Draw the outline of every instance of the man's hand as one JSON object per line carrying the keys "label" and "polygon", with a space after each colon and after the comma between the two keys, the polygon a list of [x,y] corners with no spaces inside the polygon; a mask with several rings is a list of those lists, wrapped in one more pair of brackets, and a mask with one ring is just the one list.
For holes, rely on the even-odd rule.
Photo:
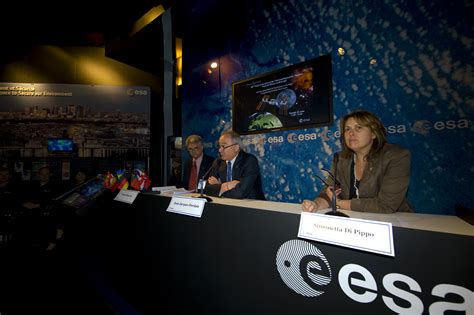
{"label": "man's hand", "polygon": [[210,176],[208,179],[208,183],[212,185],[219,184],[221,184],[221,181],[215,177],[214,176]]}

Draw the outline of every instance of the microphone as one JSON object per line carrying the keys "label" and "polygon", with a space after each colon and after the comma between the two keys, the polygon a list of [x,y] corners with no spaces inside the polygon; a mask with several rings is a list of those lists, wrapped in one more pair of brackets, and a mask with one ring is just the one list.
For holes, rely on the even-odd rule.
{"label": "microphone", "polygon": [[211,202],[214,200],[206,195],[205,197],[203,191],[206,185],[206,178],[211,172],[211,171],[216,169],[216,166],[218,166],[220,159],[221,161],[220,157],[218,157],[212,162],[211,166],[199,180],[197,189],[200,193],[200,194],[198,198],[200,198],[206,199],[206,201]]}
{"label": "microphone", "polygon": [[200,180],[202,180],[206,179],[206,177],[210,174],[212,170],[214,170],[221,159],[219,156],[218,158],[217,158],[212,162],[211,166],[205,173],[201,178]]}
{"label": "microphone", "polygon": [[[327,172],[332,179],[333,181],[333,186],[332,184],[333,190],[331,204],[332,211],[327,212],[324,214],[331,215],[345,217],[349,217],[349,216],[339,211],[337,211],[336,200],[337,202],[336,189],[341,186],[340,182],[338,181],[336,177],[337,171],[337,166],[339,158],[339,155],[337,151],[334,155],[333,161],[334,169],[334,174],[333,174],[329,171],[325,169],[321,169]],[[323,182],[327,184],[324,180]]]}

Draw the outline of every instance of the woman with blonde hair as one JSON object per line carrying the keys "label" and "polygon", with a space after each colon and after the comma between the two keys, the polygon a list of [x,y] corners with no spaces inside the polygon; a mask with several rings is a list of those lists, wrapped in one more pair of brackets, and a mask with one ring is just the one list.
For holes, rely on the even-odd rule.
{"label": "woman with blonde hair", "polygon": [[[338,208],[356,211],[381,213],[408,212],[414,212],[406,197],[410,179],[410,151],[394,144],[387,143],[385,127],[377,116],[370,112],[363,110],[357,110],[341,118],[340,127],[343,134],[341,138],[343,148],[336,160],[337,166],[333,164],[331,168],[332,173],[336,168],[336,177],[341,187],[336,189],[336,204]],[[332,183],[324,189],[315,200],[304,200],[302,204],[303,211],[312,212],[321,209],[330,208],[333,192],[332,180],[329,176],[327,182]]]}

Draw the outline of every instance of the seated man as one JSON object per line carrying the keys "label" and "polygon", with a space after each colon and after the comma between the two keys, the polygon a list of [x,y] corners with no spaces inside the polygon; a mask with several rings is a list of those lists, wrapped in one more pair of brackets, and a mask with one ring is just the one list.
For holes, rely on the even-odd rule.
{"label": "seated man", "polygon": [[210,156],[206,155],[203,151],[204,149],[201,137],[198,135],[191,135],[187,137],[185,142],[186,148],[191,158],[187,161],[184,167],[183,181],[183,185],[187,190],[192,191],[196,190],[199,179],[208,179],[203,177],[208,176],[208,171],[212,164],[215,159]]}
{"label": "seated man", "polygon": [[10,171],[8,167],[2,165],[0,168],[0,248],[1,250],[1,245],[10,242],[14,234],[15,220],[20,204],[18,201],[19,197],[19,191],[12,181],[12,177]]}
{"label": "seated man", "polygon": [[49,205],[54,198],[59,196],[60,192],[59,185],[52,181],[51,178],[52,174],[50,168],[45,166],[38,169],[38,180],[33,181],[29,184],[25,193],[26,199],[22,206],[28,209],[35,209],[44,208]]}
{"label": "seated man", "polygon": [[53,199],[59,196],[61,192],[58,184],[51,180],[51,170],[47,165],[38,169],[38,180],[33,181],[26,186],[24,194],[25,198],[22,204],[24,210],[21,220],[18,224],[20,246],[33,246],[33,248],[40,248],[44,245],[48,250],[53,248],[51,242],[61,237],[63,232],[61,226],[62,223],[57,213],[55,213]]}
{"label": "seated man", "polygon": [[17,188],[12,181],[11,171],[6,167],[0,166],[0,203],[2,211],[11,211],[16,210],[19,206],[18,197],[19,199],[19,192]]}
{"label": "seated man", "polygon": [[221,159],[214,165],[204,191],[207,195],[239,199],[256,199],[265,200],[261,185],[261,179],[258,161],[254,155],[247,153],[242,150],[242,142],[239,134],[232,131],[227,131],[222,133],[219,139],[219,152]]}

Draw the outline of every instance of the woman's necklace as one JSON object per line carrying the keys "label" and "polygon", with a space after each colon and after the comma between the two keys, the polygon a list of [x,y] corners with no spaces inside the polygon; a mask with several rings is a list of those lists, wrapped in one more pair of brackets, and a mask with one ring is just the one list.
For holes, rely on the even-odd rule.
{"label": "woman's necklace", "polygon": [[362,160],[358,160],[355,156],[354,163],[354,177],[358,180],[360,180],[363,176],[363,175],[367,162],[365,158]]}

